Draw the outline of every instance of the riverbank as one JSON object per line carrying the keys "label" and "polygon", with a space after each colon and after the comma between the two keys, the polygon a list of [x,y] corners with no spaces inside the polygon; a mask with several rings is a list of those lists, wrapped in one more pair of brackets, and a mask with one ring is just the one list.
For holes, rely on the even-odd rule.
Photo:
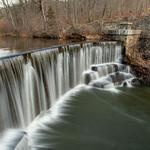
{"label": "riverbank", "polygon": [[[107,30],[110,28],[114,29],[119,22],[121,22],[128,21],[133,22],[133,27],[136,29],[142,30],[144,34],[148,34],[149,36],[150,28],[149,26],[150,18],[149,16],[141,16],[139,17],[133,17],[123,18],[125,17],[119,18],[113,18],[115,19],[108,18],[92,21],[88,23],[77,24],[71,25],[66,25],[64,29],[60,30],[56,29],[55,30],[41,29],[35,29],[31,31],[29,30],[18,30],[20,29],[12,30],[4,30],[3,28],[7,27],[8,26],[6,21],[4,20],[0,20],[0,37],[8,37],[27,38],[37,38],[59,40],[69,40],[71,39],[80,41],[89,40],[99,40],[103,39],[103,36],[105,32],[105,30]],[[56,25],[55,28],[57,28]]]}
{"label": "riverbank", "polygon": [[49,32],[45,30],[40,30],[31,32],[25,31],[20,31],[6,32],[2,32],[0,33],[0,37],[7,37],[24,38],[32,38],[37,39],[37,38],[53,40],[58,40],[62,41],[73,40],[79,41],[92,40],[99,40],[101,39],[103,34],[102,27],[103,22],[98,20],[93,22],[85,24],[81,24],[69,26],[66,27],[63,31],[59,32]]}
{"label": "riverbank", "polygon": [[136,37],[132,37],[135,39],[131,39],[131,41],[132,43],[129,42],[126,48],[126,54],[125,58],[127,59],[126,61],[128,65],[130,65],[132,69],[132,73],[137,77],[141,85],[143,85],[150,86],[150,58],[149,51],[150,53],[149,47],[146,46],[149,45],[150,39],[147,37],[145,36],[143,39],[143,35],[140,35],[137,40]]}
{"label": "riverbank", "polygon": [[101,21],[98,20],[93,22],[85,24],[70,25],[65,27],[64,30],[52,32],[53,31],[43,30],[43,29],[32,31],[28,31],[10,30],[4,30],[5,26],[2,29],[1,20],[0,23],[0,37],[7,37],[24,38],[32,38],[36,39],[37,38],[53,40],[61,40],[65,41],[66,40],[76,40],[80,41],[91,40],[100,40],[103,34],[102,29],[102,21]]}
{"label": "riverbank", "polygon": [[150,54],[149,45],[147,48],[147,44],[148,46],[150,42],[150,39],[147,37],[143,38],[142,35],[141,36],[138,41],[137,44],[137,46],[135,46],[135,50],[133,47],[134,52],[133,55],[129,56],[128,57],[129,61],[129,65],[130,65],[133,71],[133,72],[137,78],[138,77],[140,80],[142,85],[150,86]]}
{"label": "riverbank", "polygon": [[[43,31],[37,32],[35,32],[31,34],[26,32],[22,32],[18,33],[17,32],[9,33],[5,33],[1,34],[1,36],[7,38],[11,37],[16,38],[21,38],[21,39],[25,38],[36,39],[31,41],[36,41],[36,43],[38,43],[37,41],[46,41],[44,45],[43,46],[49,47],[49,42],[47,41],[54,41],[54,40],[61,44],[64,43],[69,40],[72,42],[77,42],[90,40],[93,41],[100,41],[104,39],[104,30],[107,29],[107,26],[112,28],[116,28],[112,25],[117,24],[117,22],[113,23],[111,22],[109,23],[97,20],[93,22],[86,24],[79,25],[67,27],[61,34],[57,34],[55,31],[55,34],[47,33]],[[130,51],[131,51],[129,56],[127,56],[127,62],[132,68],[133,72],[140,80],[142,84],[146,85],[150,85],[150,24],[150,16],[145,16],[140,18],[132,20],[133,24],[133,29],[137,29],[142,30],[142,33],[139,38],[136,42],[134,46],[135,47],[132,47]],[[35,44],[39,46],[34,46],[31,48],[40,48],[39,44],[37,44]],[[21,47],[19,46],[23,44],[18,44],[20,45],[16,47]],[[24,49],[28,49],[28,47],[26,48],[21,48]],[[28,43],[31,43],[29,40],[28,41]],[[106,38],[105,40],[110,40]],[[10,47],[15,47],[13,46],[12,46]]]}

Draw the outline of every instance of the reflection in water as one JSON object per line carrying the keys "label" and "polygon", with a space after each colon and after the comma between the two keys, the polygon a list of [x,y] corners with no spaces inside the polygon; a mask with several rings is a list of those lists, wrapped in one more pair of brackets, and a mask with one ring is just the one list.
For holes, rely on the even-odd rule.
{"label": "reflection in water", "polygon": [[54,40],[44,39],[39,38],[35,39],[31,38],[18,38],[7,37],[3,38],[0,38],[0,47],[3,48],[7,48],[11,50],[14,50],[23,51],[36,48],[40,48],[47,47],[58,44],[59,42],[58,40]]}
{"label": "reflection in water", "polygon": [[0,57],[8,56],[8,55],[16,53],[16,51],[15,50],[11,51],[9,49],[5,48],[1,48],[0,51]]}
{"label": "reflection in water", "polygon": [[4,38],[0,38],[0,57],[6,56],[10,54],[13,54],[18,52],[31,50],[33,49],[49,47],[53,45],[58,45],[59,43],[59,41],[57,40],[41,39],[41,38],[36,39],[30,38],[23,38],[7,37],[2,37]]}

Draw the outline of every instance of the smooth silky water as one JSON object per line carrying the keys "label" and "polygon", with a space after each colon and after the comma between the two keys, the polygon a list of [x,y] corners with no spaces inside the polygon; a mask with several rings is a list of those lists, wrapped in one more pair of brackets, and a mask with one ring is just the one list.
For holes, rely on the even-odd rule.
{"label": "smooth silky water", "polygon": [[31,126],[27,129],[28,134],[22,141],[18,146],[18,150],[20,150],[19,147],[27,145],[27,140],[29,145],[26,149],[43,150],[51,149],[62,150],[75,150],[79,149],[84,150],[117,150],[115,149],[122,150],[149,150],[150,148],[149,142],[150,136],[150,100],[150,88],[121,88],[105,90],[95,88],[88,86],[81,86],[74,89],[61,98],[59,102],[51,109],[39,119],[35,120]]}
{"label": "smooth silky water", "polygon": [[15,57],[9,59],[5,59],[0,61],[0,95],[1,99],[0,112],[0,130],[2,131],[9,128],[27,127],[31,122],[40,112],[45,111],[53,105],[59,97],[77,85],[82,83],[82,74],[85,70],[89,69],[92,64],[99,64],[109,62],[115,62],[121,58],[121,46],[114,42],[109,42],[107,43],[100,43],[96,46],[93,46],[93,44],[84,44],[82,45],[78,44],[66,46],[60,48],[46,49],[48,50],[33,53],[27,58],[23,56]]}
{"label": "smooth silky water", "polygon": [[[102,42],[96,45],[90,44],[81,44],[71,45],[39,52],[33,53],[27,57],[20,56],[0,61],[0,95],[1,99],[0,112],[0,130],[4,137],[1,141],[1,145],[0,149],[7,150],[28,150],[32,149],[37,150],[74,150],[78,149],[87,150],[97,149],[108,150],[128,150],[149,150],[150,128],[149,129],[150,118],[149,103],[150,95],[149,88],[136,88],[131,86],[130,80],[135,77],[131,73],[129,67],[119,64],[122,57],[121,45],[115,42]],[[131,87],[122,87],[122,82],[127,82]],[[17,129],[9,132],[8,128],[15,128]]]}

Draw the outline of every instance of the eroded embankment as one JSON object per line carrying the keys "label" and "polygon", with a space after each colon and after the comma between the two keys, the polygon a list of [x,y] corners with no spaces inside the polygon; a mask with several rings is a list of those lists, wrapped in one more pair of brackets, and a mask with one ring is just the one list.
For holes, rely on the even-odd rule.
{"label": "eroded embankment", "polygon": [[149,45],[150,39],[146,36],[140,35],[139,37],[135,36],[128,37],[128,38],[126,42],[126,52],[127,62],[132,68],[133,72],[139,79],[142,85],[150,85],[150,53],[148,45]]}

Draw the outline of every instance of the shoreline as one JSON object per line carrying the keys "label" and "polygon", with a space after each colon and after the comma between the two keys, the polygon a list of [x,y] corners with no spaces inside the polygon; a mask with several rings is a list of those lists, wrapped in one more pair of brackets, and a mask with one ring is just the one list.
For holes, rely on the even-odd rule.
{"label": "shoreline", "polygon": [[[135,46],[130,52],[134,51],[134,58],[131,52],[131,55],[132,56],[125,56],[127,60],[123,62],[129,64],[131,67],[134,75],[140,80],[142,86],[143,85],[150,86],[150,59],[148,54],[148,60],[144,59],[143,56],[143,55],[145,56],[146,55],[147,57],[147,53],[144,52],[146,51],[141,51],[141,49],[143,49],[142,43],[140,43],[141,38],[148,43],[149,43],[149,37],[145,36],[142,35],[140,38],[139,42],[138,40]],[[94,37],[90,36],[89,37],[93,37],[91,38],[87,38],[89,39],[83,38],[70,38],[72,39],[59,38],[55,39],[57,38],[34,37],[20,36],[8,35],[8,34],[4,36],[0,36],[0,38],[8,38],[25,39],[36,39],[34,40],[38,39],[50,42],[53,41],[57,41],[58,45],[77,43],[92,42],[90,41],[94,42],[109,41],[108,39],[102,38],[105,36],[99,36],[99,38],[93,38]],[[142,38],[143,37],[145,38]]]}

